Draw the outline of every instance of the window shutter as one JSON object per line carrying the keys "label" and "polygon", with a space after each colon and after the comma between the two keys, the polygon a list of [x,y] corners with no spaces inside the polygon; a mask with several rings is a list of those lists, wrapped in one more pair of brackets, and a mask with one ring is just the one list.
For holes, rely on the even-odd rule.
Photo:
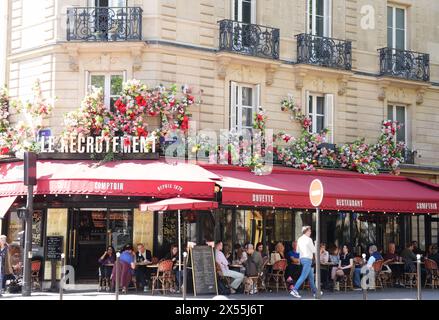
{"label": "window shutter", "polygon": [[235,20],[235,14],[236,16],[235,9],[235,2],[239,0],[230,0],[230,18],[231,20]]}
{"label": "window shutter", "polygon": [[259,84],[255,86],[255,93],[253,99],[253,105],[255,110],[257,110],[261,105],[261,85]]}
{"label": "window shutter", "polygon": [[325,97],[325,126],[329,131],[327,142],[329,143],[333,143],[334,139],[334,95],[332,94],[326,94]]}
{"label": "window shutter", "polygon": [[237,86],[236,82],[230,82],[230,109],[229,107],[230,130],[235,129],[236,129],[237,125],[236,120],[237,122],[236,115],[236,107],[237,103],[236,98]]}
{"label": "window shutter", "polygon": [[251,0],[251,22],[252,24],[256,24],[257,18],[257,0]]}
{"label": "window shutter", "polygon": [[306,109],[304,110],[303,110],[305,115],[308,116],[309,114],[309,103],[310,91],[305,91],[305,100],[303,104],[302,102],[302,108]]}
{"label": "window shutter", "polygon": [[123,82],[126,82],[127,80],[127,71],[123,71]]}
{"label": "window shutter", "polygon": [[324,5],[325,22],[324,23],[324,36],[328,37],[332,37],[332,0],[325,0]]}

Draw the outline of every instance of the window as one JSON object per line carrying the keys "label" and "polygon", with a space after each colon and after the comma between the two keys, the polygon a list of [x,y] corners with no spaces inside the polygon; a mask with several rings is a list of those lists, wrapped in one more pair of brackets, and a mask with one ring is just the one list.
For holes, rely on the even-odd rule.
{"label": "window", "polygon": [[91,87],[94,87],[103,89],[104,99],[104,104],[112,110],[114,109],[114,103],[116,102],[122,91],[123,82],[125,81],[125,73],[90,73],[88,81],[87,91],[90,92]]}
{"label": "window", "polygon": [[406,50],[406,28],[407,30],[406,21],[406,9],[398,7],[391,7],[390,5],[387,9],[387,22],[388,26],[387,31],[388,29],[387,35],[388,47],[397,49]]}
{"label": "window", "polygon": [[239,22],[247,23],[252,24],[256,23],[256,0],[232,0],[232,19]]}
{"label": "window", "polygon": [[308,0],[307,5],[307,12],[308,20],[307,33],[318,36],[331,37],[332,33],[331,10],[332,12],[332,0]]}
{"label": "window", "polygon": [[328,137],[328,142],[332,142],[333,138],[333,99],[334,99],[332,94],[320,95],[312,95],[307,92],[307,99],[308,103],[307,112],[308,116],[311,118],[312,124],[309,129],[311,133],[320,133],[325,129],[329,129]]}
{"label": "window", "polygon": [[88,0],[89,6],[104,7],[126,7],[127,5],[127,0]]}
{"label": "window", "polygon": [[253,130],[253,124],[255,111],[259,105],[260,86],[242,85],[232,82],[231,85],[231,96],[230,119],[230,130],[234,129],[239,132],[245,130]]}
{"label": "window", "polygon": [[392,105],[388,105],[388,119],[393,121],[397,121],[401,126],[401,127],[400,131],[399,129],[396,136],[397,142],[403,142],[407,143],[407,135],[406,114],[406,107],[404,106]]}

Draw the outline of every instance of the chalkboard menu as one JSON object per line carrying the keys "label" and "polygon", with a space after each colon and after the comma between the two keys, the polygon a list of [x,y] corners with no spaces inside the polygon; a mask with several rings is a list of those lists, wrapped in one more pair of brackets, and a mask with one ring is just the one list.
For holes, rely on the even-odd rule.
{"label": "chalkboard menu", "polygon": [[46,250],[47,250],[46,257],[48,260],[60,260],[61,258],[62,251],[63,245],[63,237],[61,236],[48,236],[46,242],[47,243]]}
{"label": "chalkboard menu", "polygon": [[209,246],[196,246],[191,249],[191,257],[193,280],[194,296],[201,295],[218,295],[217,281],[215,263],[215,259],[214,255],[213,248]]}

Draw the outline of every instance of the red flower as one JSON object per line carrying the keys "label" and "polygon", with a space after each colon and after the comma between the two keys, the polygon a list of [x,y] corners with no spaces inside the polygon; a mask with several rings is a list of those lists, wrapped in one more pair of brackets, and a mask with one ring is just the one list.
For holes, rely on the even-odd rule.
{"label": "red flower", "polygon": [[136,99],[136,101],[138,105],[143,107],[146,106],[147,103],[145,99],[141,96],[137,96]]}
{"label": "red flower", "polygon": [[141,127],[138,127],[137,130],[137,135],[140,137],[146,137],[148,136],[148,132]]}
{"label": "red flower", "polygon": [[122,101],[121,99],[118,99],[115,104],[115,106],[120,113],[125,114],[126,112],[126,106]]}
{"label": "red flower", "polygon": [[185,131],[187,131],[189,128],[189,120],[188,116],[184,116],[183,120],[180,126],[181,129]]}
{"label": "red flower", "polygon": [[291,139],[292,137],[288,135],[285,135],[283,138],[283,139],[287,144]]}
{"label": "red flower", "polygon": [[263,116],[260,114],[258,114],[257,117],[258,120],[261,121],[263,120]]}
{"label": "red flower", "polygon": [[4,147],[0,149],[0,155],[5,155],[9,153],[10,151],[11,150],[7,147]]}
{"label": "red flower", "polygon": [[131,142],[129,138],[128,137],[124,139],[124,146],[126,147],[131,146]]}

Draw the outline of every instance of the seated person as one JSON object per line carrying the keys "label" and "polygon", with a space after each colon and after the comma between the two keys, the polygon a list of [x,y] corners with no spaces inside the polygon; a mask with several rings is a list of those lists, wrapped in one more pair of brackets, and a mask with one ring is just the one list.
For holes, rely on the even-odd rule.
{"label": "seated person", "polygon": [[398,259],[398,257],[396,253],[396,246],[394,242],[390,242],[388,246],[388,250],[386,254],[384,256],[385,264],[392,262],[396,262]]}
{"label": "seated person", "polygon": [[297,250],[297,241],[293,241],[292,244],[292,248],[287,254],[287,261],[288,265],[285,274],[286,279],[287,277],[287,282],[297,281],[300,276],[302,269],[302,267],[300,263],[300,256],[298,251]]}
{"label": "seated person", "polygon": [[[169,253],[165,255],[165,256],[163,260],[171,260],[173,263],[173,270],[176,276],[177,286],[177,291],[178,293],[180,289],[182,284],[182,272],[180,272],[179,267],[179,255],[178,246],[176,245],[172,245]],[[171,288],[171,292],[175,291],[173,290],[175,289]],[[183,255],[182,258],[183,260]]]}
{"label": "seated person", "polygon": [[[325,243],[321,243],[320,246],[320,260],[321,264],[327,264],[329,261],[329,254],[327,250],[326,249],[326,245]],[[329,272],[327,268],[326,267],[322,267],[320,272],[321,274],[321,281],[323,285],[323,288],[328,288],[329,278]]]}
{"label": "seated person", "polygon": [[439,252],[438,247],[437,245],[433,245],[431,255],[429,255],[429,259],[434,260],[439,267]]}
{"label": "seated person", "polygon": [[361,289],[361,270],[365,263],[362,257],[358,256],[355,256],[353,260],[355,268],[354,273],[354,280],[353,278],[354,286],[354,290],[357,289],[355,290]]}
{"label": "seated person", "polygon": [[262,272],[262,263],[263,265],[262,257],[260,253],[254,250],[254,248],[252,244],[248,244],[246,248],[247,257],[248,257],[246,261],[244,263],[245,269],[246,267],[245,274],[246,276],[251,277],[257,276],[261,274]]}
{"label": "seated person", "polygon": [[[145,292],[151,276],[151,269],[147,268],[147,266],[145,265],[138,265],[136,268],[135,272],[136,276],[136,281],[138,285],[139,288],[143,288]],[[140,242],[137,246],[136,261],[136,263],[143,263],[148,264],[152,262],[152,255],[150,250],[146,250],[143,244]]]}
{"label": "seated person", "polygon": [[340,253],[339,248],[336,246],[334,246],[331,251],[331,253],[329,257],[329,260],[330,262],[335,264],[339,264],[340,258]]}
{"label": "seated person", "polygon": [[[379,260],[383,260],[383,258],[380,253],[379,253],[376,245],[371,245],[369,248],[369,258],[367,261],[367,272],[371,269],[373,268],[373,264],[374,262]],[[358,288],[362,287],[361,286],[361,269],[363,268],[357,268],[355,269],[354,278],[354,285]]]}
{"label": "seated person", "polygon": [[223,244],[220,240],[215,246],[215,258],[216,262],[220,265],[221,272],[223,276],[232,278],[233,280],[231,284],[231,292],[232,294],[236,293],[236,291],[240,286],[242,283],[244,279],[244,275],[242,273],[235,271],[229,270],[229,266],[228,268],[229,263],[224,255],[222,251],[223,247]]}
{"label": "seated person", "polygon": [[104,288],[104,287],[108,290],[109,290],[110,284],[110,280],[113,268],[113,266],[116,260],[116,256],[114,248],[110,245],[101,257],[100,257],[98,261],[100,265],[99,270],[100,270],[99,289],[100,290]]}
{"label": "seated person", "polygon": [[349,275],[353,266],[353,257],[348,246],[344,245],[342,248],[342,254],[340,255],[340,259],[339,264],[337,267],[333,267],[332,269],[331,278],[333,280],[335,289],[339,287],[337,286],[336,286],[338,278]]}
{"label": "seated person", "polygon": [[264,246],[262,242],[258,242],[260,243],[257,243],[256,248],[256,252],[257,250],[260,254],[262,258],[268,257],[268,255],[264,250]]}
{"label": "seated person", "polygon": [[408,243],[405,248],[401,253],[400,255],[402,259],[405,264],[404,267],[404,272],[407,272],[412,273],[416,272],[416,265],[415,267],[416,256],[414,252],[413,251],[413,245],[412,243]]}

